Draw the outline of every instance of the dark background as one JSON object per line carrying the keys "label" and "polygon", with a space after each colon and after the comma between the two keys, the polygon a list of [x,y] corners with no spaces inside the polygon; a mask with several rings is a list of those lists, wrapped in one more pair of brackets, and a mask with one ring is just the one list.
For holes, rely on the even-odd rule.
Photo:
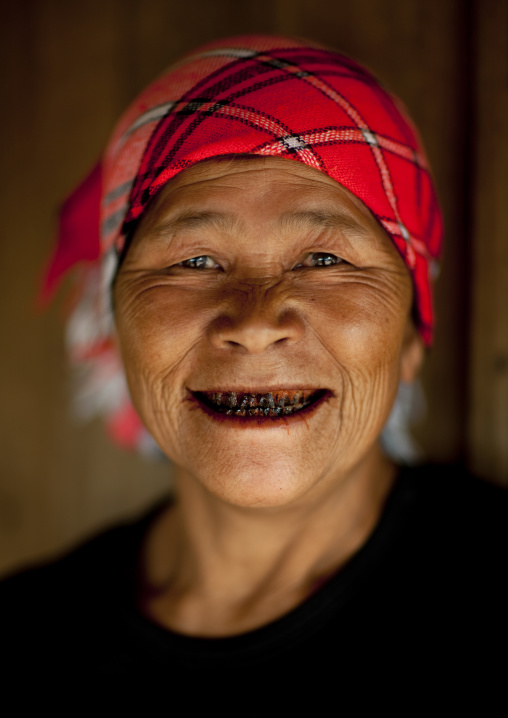
{"label": "dark background", "polygon": [[141,88],[178,56],[205,41],[229,35],[259,32],[291,34],[317,40],[345,52],[372,69],[387,87],[403,99],[423,136],[445,213],[446,249],[436,300],[438,320],[435,346],[428,357],[423,376],[428,402],[428,418],[416,432],[429,457],[441,461],[465,459],[483,476],[508,485],[508,105],[508,3],[504,0],[252,0],[19,0],[0,3],[1,137],[0,342],[0,570],[64,548],[91,531],[140,509],[166,490],[168,468],[122,452],[108,443],[99,420],[81,427],[69,415],[69,383],[64,354],[62,295],[45,315],[34,311],[35,288],[51,244],[58,204],[95,162],[118,116]]}

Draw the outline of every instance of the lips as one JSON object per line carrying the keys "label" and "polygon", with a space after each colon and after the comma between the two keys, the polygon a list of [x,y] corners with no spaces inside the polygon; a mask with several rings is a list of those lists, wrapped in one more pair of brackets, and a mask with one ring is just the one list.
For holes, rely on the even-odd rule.
{"label": "lips", "polygon": [[279,418],[291,416],[311,406],[320,400],[329,392],[324,389],[314,390],[301,389],[297,390],[289,390],[271,391],[264,393],[233,391],[200,391],[192,392],[195,398],[202,404],[214,412],[228,416],[249,417],[255,417],[262,418],[266,417]]}

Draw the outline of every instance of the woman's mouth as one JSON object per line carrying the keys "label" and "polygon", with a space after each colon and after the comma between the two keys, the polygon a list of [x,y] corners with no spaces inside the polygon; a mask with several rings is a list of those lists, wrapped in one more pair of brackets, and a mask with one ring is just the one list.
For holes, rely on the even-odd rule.
{"label": "woman's mouth", "polygon": [[301,413],[307,414],[309,410],[313,409],[325,399],[332,395],[331,391],[324,389],[313,390],[305,389],[291,390],[269,391],[264,393],[231,391],[201,391],[191,392],[192,396],[197,400],[202,407],[217,415],[225,417],[252,418],[263,419],[267,418],[278,419],[285,419]]}

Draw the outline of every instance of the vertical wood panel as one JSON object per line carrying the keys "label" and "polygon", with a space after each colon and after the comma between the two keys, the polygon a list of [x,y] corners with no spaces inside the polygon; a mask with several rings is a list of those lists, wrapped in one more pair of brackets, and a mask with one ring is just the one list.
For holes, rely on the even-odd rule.
{"label": "vertical wood panel", "polygon": [[473,320],[471,330],[471,352],[470,457],[472,465],[479,473],[508,485],[508,136],[508,4],[503,0],[477,0],[475,21],[476,35],[476,146],[475,150],[476,178],[473,195],[475,208],[474,221],[473,286],[472,290]]}

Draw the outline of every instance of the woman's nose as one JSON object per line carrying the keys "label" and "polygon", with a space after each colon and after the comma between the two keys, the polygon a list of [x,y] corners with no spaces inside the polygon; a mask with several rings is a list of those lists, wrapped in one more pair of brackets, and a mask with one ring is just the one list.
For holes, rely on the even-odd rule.
{"label": "woman's nose", "polygon": [[304,322],[297,310],[281,298],[281,292],[275,287],[265,287],[253,286],[248,291],[235,292],[221,314],[212,322],[209,338],[214,346],[221,349],[235,349],[242,350],[250,354],[261,354],[277,344],[294,343],[300,340],[304,332]]}

